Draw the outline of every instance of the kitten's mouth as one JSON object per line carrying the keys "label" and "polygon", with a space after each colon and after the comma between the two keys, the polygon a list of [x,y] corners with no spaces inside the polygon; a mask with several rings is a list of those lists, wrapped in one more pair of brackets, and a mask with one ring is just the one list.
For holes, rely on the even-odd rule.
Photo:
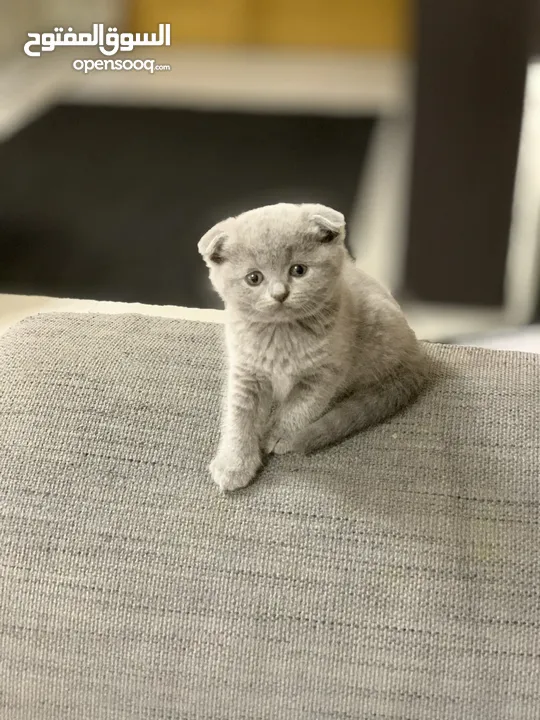
{"label": "kitten's mouth", "polygon": [[281,302],[276,302],[272,307],[270,311],[271,313],[288,314],[294,313],[294,306],[293,306],[285,300]]}
{"label": "kitten's mouth", "polygon": [[281,320],[289,320],[293,318],[294,314],[293,310],[290,305],[281,302],[263,308],[258,311],[258,316],[265,321],[270,321],[278,319]]}

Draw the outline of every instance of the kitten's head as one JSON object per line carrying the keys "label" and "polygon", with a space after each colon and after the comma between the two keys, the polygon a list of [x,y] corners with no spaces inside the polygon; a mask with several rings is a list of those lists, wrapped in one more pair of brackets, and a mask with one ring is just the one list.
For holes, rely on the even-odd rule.
{"label": "kitten's head", "polygon": [[344,217],[340,212],[318,204],[290,204],[282,203],[252,210],[219,223],[206,233],[199,243],[198,248],[210,270],[211,282],[228,307],[262,320],[294,320],[314,314],[335,296],[346,254]]}

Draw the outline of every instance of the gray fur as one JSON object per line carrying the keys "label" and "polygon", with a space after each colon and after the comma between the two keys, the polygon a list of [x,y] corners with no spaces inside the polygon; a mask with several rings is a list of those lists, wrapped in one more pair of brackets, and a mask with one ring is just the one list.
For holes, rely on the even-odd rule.
{"label": "gray fur", "polygon": [[[313,452],[391,416],[417,396],[427,376],[424,355],[398,304],[384,288],[358,268],[345,249],[345,220],[341,213],[321,205],[278,204],[252,210],[218,224],[203,237],[198,246],[210,270],[211,282],[226,304],[226,335],[229,366],[226,406],[219,450],[209,469],[220,489],[232,490],[246,486],[256,475],[265,453]],[[245,278],[254,271],[262,272],[264,280],[253,288]],[[304,276],[294,277],[288,273],[296,263],[308,267]]]}

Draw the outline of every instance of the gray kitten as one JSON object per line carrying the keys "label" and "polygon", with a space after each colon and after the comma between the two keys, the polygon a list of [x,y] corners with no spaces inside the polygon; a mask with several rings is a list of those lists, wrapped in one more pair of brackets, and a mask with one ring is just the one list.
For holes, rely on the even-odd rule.
{"label": "gray kitten", "polygon": [[263,453],[312,452],[393,415],[417,395],[426,378],[426,362],[420,347],[395,299],[381,286],[357,267],[345,248],[345,221],[342,213],[321,205],[284,203],[251,210],[214,226],[197,245],[209,268],[211,282],[226,304],[226,335],[229,365],[227,396],[220,446],[209,470],[221,490],[232,490],[247,486],[259,470]]}

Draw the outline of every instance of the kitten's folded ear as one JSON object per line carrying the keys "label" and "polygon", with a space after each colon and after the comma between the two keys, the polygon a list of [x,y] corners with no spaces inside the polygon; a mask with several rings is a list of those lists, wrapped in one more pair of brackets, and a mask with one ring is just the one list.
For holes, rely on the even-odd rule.
{"label": "kitten's folded ear", "polygon": [[338,239],[344,240],[346,232],[346,224],[344,215],[338,211],[323,205],[314,205],[313,212],[310,217],[314,224],[317,231],[317,235],[322,243],[327,243],[332,242]]}
{"label": "kitten's folded ear", "polygon": [[208,265],[222,263],[225,259],[223,254],[225,243],[228,237],[227,221],[222,221],[211,228],[200,240],[198,244],[198,250]]}

